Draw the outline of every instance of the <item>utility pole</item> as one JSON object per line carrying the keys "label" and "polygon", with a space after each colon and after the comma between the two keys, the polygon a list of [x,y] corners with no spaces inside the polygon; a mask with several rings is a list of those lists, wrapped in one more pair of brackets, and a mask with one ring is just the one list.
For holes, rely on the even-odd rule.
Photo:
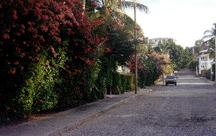
{"label": "utility pole", "polygon": [[214,25],[213,32],[214,38],[215,42],[214,40],[215,47],[214,54],[215,52],[214,60],[214,64],[215,68],[214,66],[215,78],[215,84],[216,82],[216,23],[212,24]]}
{"label": "utility pole", "polygon": [[[216,35],[214,35],[215,41],[215,48],[214,52],[215,52],[214,64],[215,68],[214,66],[215,78],[215,84],[216,82]],[[216,28],[216,23],[215,25],[215,30]]]}
{"label": "utility pole", "polygon": [[138,86],[137,88],[138,80],[138,76],[137,61],[137,37],[136,22],[136,4],[134,1],[134,37],[135,51],[135,94],[137,94]]}

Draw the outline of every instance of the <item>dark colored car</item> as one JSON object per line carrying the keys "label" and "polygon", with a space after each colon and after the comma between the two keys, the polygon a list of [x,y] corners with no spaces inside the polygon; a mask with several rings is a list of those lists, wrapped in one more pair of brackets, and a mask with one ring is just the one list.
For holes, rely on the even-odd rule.
{"label": "dark colored car", "polygon": [[176,76],[168,76],[165,78],[165,82],[166,86],[169,84],[174,84],[176,86],[177,85],[177,81]]}

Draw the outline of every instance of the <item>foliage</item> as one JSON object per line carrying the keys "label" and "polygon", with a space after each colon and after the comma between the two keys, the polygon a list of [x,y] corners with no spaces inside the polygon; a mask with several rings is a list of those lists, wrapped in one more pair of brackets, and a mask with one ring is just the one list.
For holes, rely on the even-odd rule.
{"label": "foliage", "polygon": [[57,83],[61,82],[61,81],[59,77],[59,71],[61,67],[63,67],[66,60],[65,52],[61,52],[60,56],[58,59],[54,59],[48,60],[47,55],[41,56],[39,62],[35,64],[33,68],[33,72],[25,82],[26,82],[22,89],[21,89],[19,93],[18,100],[20,111],[21,112],[27,115],[31,113],[32,111],[36,112],[40,111],[44,111],[52,109],[56,106],[58,97],[55,91],[55,87]]}
{"label": "foliage", "polygon": [[190,62],[193,58],[192,52],[188,49],[189,48],[183,49],[180,45],[176,45],[176,44],[173,40],[170,40],[166,41],[158,43],[158,45],[153,49],[157,52],[159,52],[169,54],[170,60],[171,58],[172,65],[173,65],[175,70],[177,70],[188,67],[190,63]]}
{"label": "foliage", "polygon": [[[133,30],[131,26],[131,22],[133,25],[133,21],[127,16],[126,15],[116,11],[116,9],[112,9],[111,3],[107,2],[109,3],[104,3],[103,7],[99,10],[99,13],[104,16],[105,17],[103,17],[106,23],[101,26],[97,30],[97,32],[101,33],[102,35],[106,34],[107,36],[107,40],[104,45],[104,52],[103,56],[100,57],[102,63],[101,64],[101,70],[99,74],[101,76],[99,76],[102,82],[103,80],[106,87],[105,91],[107,91],[107,93],[111,93],[118,94],[125,91],[123,88],[125,88],[124,83],[128,82],[127,85],[129,89],[129,85],[131,82],[130,81],[126,81],[126,79],[123,79],[123,76],[116,72],[117,68],[117,65],[126,65],[126,63],[129,59],[129,58],[134,52],[134,45],[132,41],[133,39]],[[118,5],[114,5],[112,6],[116,6]]]}
{"label": "foliage", "polygon": [[132,39],[132,35],[126,31],[122,28],[120,29],[115,29],[110,31],[108,36],[109,38],[107,42],[107,44],[111,50],[111,52],[106,54],[105,57],[111,56],[112,60],[118,62],[118,64],[123,65],[125,65],[125,61],[126,63],[127,61],[134,51],[134,47],[132,42],[128,41],[131,39]]}
{"label": "foliage", "polygon": [[86,73],[85,81],[85,85],[86,89],[84,89],[88,92],[86,100],[92,101],[103,98],[103,97],[105,93],[103,90],[99,90],[103,88],[101,87],[101,88],[97,86],[100,86],[101,83],[101,86],[103,86],[103,81],[104,83],[103,78],[101,82],[97,83],[99,78],[99,74],[101,69],[101,61],[99,60],[97,60],[95,64],[92,66],[91,67]]}
{"label": "foliage", "polygon": [[99,79],[96,81],[99,83],[101,83],[97,85],[102,86],[103,84],[103,87],[101,87],[101,90],[105,90],[102,92],[107,92],[109,94],[118,94],[126,92],[124,91],[128,91],[132,90],[133,80],[133,76],[131,75],[123,75],[116,72],[117,68],[117,64],[115,60],[114,61],[112,57],[106,58],[108,57],[102,57],[101,59],[102,61],[101,66],[101,70],[99,74]]}
{"label": "foliage", "polygon": [[11,0],[9,1],[0,1],[0,63],[1,67],[0,76],[0,113],[1,119],[9,117],[9,119],[16,118],[18,114],[21,117],[26,117],[32,113],[53,110],[60,110],[96,100],[104,97],[106,91],[118,94],[133,89],[133,79],[131,75],[121,75],[116,72],[117,64],[125,65],[129,58],[134,52],[132,29],[129,17],[125,20],[126,15],[121,15],[117,12],[114,17],[107,8],[102,8],[97,13],[93,12],[98,6],[93,2],[89,2],[85,13],[82,9],[83,5],[79,0],[68,0],[64,1],[58,0],[36,0],[32,1],[24,0]]}
{"label": "foliage", "polygon": [[[143,87],[147,85],[148,86],[154,84],[154,83],[164,71],[164,66],[168,65],[170,62],[169,58],[167,58],[167,56],[163,54],[159,54],[155,52],[149,52],[151,53],[144,55],[146,56],[139,56],[138,61],[137,67],[138,69],[138,83],[139,87],[143,88]],[[128,64],[129,67],[132,72],[135,72],[135,60],[134,56],[132,56]]]}
{"label": "foliage", "polygon": [[[81,87],[83,86],[82,82],[87,69],[96,63],[95,62],[97,55],[97,50],[106,39],[105,37],[101,37],[94,33],[94,29],[100,25],[103,21],[96,19],[89,20],[88,17],[82,14],[82,5],[79,0],[68,0],[66,1],[50,0],[45,1],[41,0],[30,1],[14,0],[9,1],[0,1],[0,8],[0,64],[2,67],[0,73],[0,98],[1,108],[0,113],[4,115],[8,113],[21,112],[28,115],[32,111],[41,111],[53,109],[59,100],[60,99],[64,99],[62,92],[56,90],[55,85],[58,84],[58,89],[62,88],[68,91],[68,94],[78,94],[87,95],[88,93]],[[66,56],[65,60],[61,60],[62,51],[64,51]],[[19,102],[19,110],[15,103]],[[58,59],[65,63],[59,64]],[[57,77],[59,72],[61,73],[59,78]],[[73,96],[69,97],[73,102]],[[61,65],[56,68],[55,64]],[[67,89],[62,86],[66,85]]]}

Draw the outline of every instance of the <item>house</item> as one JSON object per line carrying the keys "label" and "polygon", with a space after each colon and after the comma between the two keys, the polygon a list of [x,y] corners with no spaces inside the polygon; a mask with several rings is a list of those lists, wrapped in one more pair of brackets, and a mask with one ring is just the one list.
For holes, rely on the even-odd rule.
{"label": "house", "polygon": [[121,74],[130,74],[130,69],[126,66],[118,66],[117,68],[117,72]]}
{"label": "house", "polygon": [[213,63],[214,59],[210,58],[210,55],[209,50],[202,50],[201,52],[200,50],[198,57],[197,56],[198,62],[198,75],[205,76],[207,74],[208,70],[211,70],[212,68],[212,61]]}

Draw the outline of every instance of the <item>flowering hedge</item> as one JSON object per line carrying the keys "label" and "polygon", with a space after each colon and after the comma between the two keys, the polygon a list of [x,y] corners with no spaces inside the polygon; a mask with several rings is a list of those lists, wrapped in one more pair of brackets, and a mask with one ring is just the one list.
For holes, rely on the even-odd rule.
{"label": "flowering hedge", "polygon": [[[170,59],[164,54],[160,54],[155,52],[150,52],[152,53],[149,53],[144,56],[139,56],[137,61],[138,77],[138,85],[142,88],[146,85],[150,85],[154,84],[154,83],[164,71],[164,66],[170,63]],[[129,69],[134,73],[135,73],[135,56],[131,56],[130,60],[128,64]]]}
{"label": "flowering hedge", "polygon": [[[54,63],[56,68],[50,70],[55,70],[63,76],[54,78],[60,78],[71,90],[70,91],[74,94],[85,95],[85,92],[80,88],[84,83],[84,76],[88,69],[94,65],[97,58],[97,48],[107,39],[94,33],[94,29],[103,23],[103,20],[97,19],[89,20],[82,11],[82,5],[79,0],[30,0],[9,0],[7,1],[0,1],[0,64],[1,68],[0,73],[0,116],[4,116],[4,114],[20,112],[20,107],[22,112],[31,112],[31,107],[38,103],[43,105],[46,101],[39,101],[39,99],[45,99],[46,96],[42,95],[43,98],[37,96],[38,92],[34,92],[30,95],[29,89],[31,89],[27,81],[31,80],[36,82],[37,78],[31,78],[36,77],[41,73],[34,70],[39,65],[45,65],[45,67],[53,67]],[[65,92],[55,88],[56,84],[60,88],[63,86],[59,83],[51,82],[52,86],[47,88],[52,90],[45,93],[51,92],[52,97],[58,95],[60,99],[62,95]],[[35,111],[50,109],[54,108],[56,102],[53,102],[54,105],[50,107],[50,105],[46,107],[41,106]],[[66,56],[64,61],[57,61],[62,59],[62,52],[66,52]],[[23,104],[27,104],[30,111],[26,111]],[[21,104],[19,109],[16,104],[17,102]],[[50,73],[46,72],[44,77]],[[52,75],[49,79],[53,79]],[[74,80],[74,84],[70,82]],[[43,88],[42,84],[38,84]],[[52,100],[59,100],[56,98]],[[41,78],[44,80],[47,78]],[[22,90],[27,87],[27,89]]]}

